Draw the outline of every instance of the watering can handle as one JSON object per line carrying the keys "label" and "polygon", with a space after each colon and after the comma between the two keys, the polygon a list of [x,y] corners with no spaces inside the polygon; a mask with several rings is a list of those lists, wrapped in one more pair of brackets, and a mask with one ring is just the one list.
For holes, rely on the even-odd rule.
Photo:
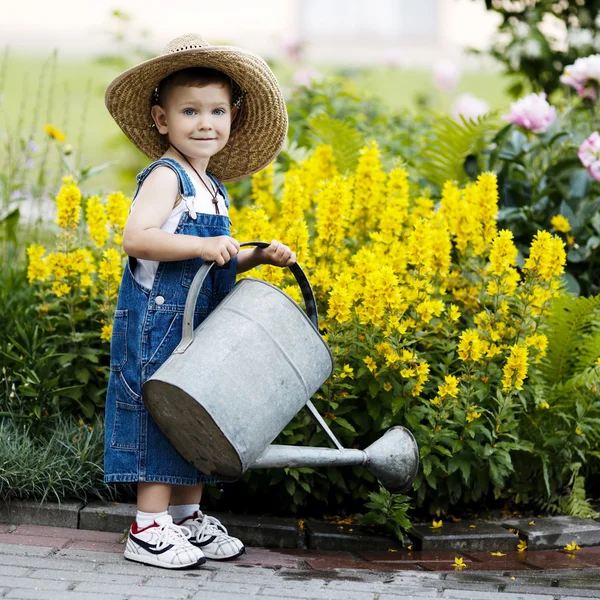
{"label": "watering can handle", "polygon": [[[196,274],[190,286],[185,305],[183,319],[182,338],[180,343],[174,353],[183,353],[191,343],[193,339],[193,321],[195,305],[202,286],[207,276],[215,262],[210,261],[203,264]],[[307,316],[318,330],[318,315],[315,297],[310,284],[302,268],[296,263],[289,267],[294,276],[301,290],[305,304]],[[258,241],[247,242],[241,243],[239,247],[252,246],[263,248],[269,247],[269,243]]]}

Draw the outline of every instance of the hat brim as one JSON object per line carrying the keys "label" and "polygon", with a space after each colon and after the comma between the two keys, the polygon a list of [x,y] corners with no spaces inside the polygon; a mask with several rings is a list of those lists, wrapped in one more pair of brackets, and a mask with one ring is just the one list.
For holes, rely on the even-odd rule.
{"label": "hat brim", "polygon": [[264,60],[255,54],[236,47],[220,46],[206,47],[178,51],[151,59],[133,67],[116,77],[106,89],[105,104],[115,121],[131,141],[152,160],[160,158],[168,147],[165,136],[161,135],[155,127],[151,115],[154,90],[161,80],[176,71],[191,67],[205,67],[219,70],[231,77],[245,93],[242,119],[232,130],[227,145],[209,160],[208,170],[222,181],[235,181],[246,177],[262,169],[275,159],[284,144],[288,127],[288,117],[282,92],[274,75]]}

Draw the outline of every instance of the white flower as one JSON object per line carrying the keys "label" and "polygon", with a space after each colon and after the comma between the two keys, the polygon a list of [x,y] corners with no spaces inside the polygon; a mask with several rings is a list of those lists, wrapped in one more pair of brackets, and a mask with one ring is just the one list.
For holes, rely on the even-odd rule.
{"label": "white flower", "polygon": [[542,48],[541,44],[538,40],[534,39],[527,39],[523,47],[523,53],[526,57],[533,58],[539,58],[542,54]]}
{"label": "white flower", "polygon": [[490,111],[490,105],[482,99],[475,96],[469,93],[466,93],[459,96],[454,103],[451,109],[451,115],[454,120],[459,122],[461,121],[460,117],[462,116],[467,120],[471,119],[474,120]]}
{"label": "white flower", "polygon": [[596,88],[600,83],[600,55],[596,54],[583,58],[578,58],[573,65],[569,65],[565,68],[563,73],[560,78],[561,82],[574,88],[580,96],[596,99]]}
{"label": "white flower", "polygon": [[460,78],[461,72],[460,68],[457,63],[448,59],[442,59],[434,66],[433,73],[433,81],[435,86],[439,89],[443,91],[449,92],[455,89]]}
{"label": "white flower", "polygon": [[592,31],[588,29],[570,28],[568,31],[568,43],[570,48],[577,49],[587,46],[592,46],[594,40]]}

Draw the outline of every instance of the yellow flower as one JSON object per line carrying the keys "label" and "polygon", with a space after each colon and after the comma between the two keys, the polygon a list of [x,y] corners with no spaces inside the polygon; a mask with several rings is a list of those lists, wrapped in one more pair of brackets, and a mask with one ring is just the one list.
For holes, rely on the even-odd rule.
{"label": "yellow flower", "polygon": [[455,557],[454,562],[454,568],[459,570],[462,569],[466,568],[466,564],[464,563],[464,559],[462,558]]}
{"label": "yellow flower", "polygon": [[550,406],[547,401],[542,401],[540,404],[540,408],[545,409],[549,409],[550,407]]}
{"label": "yellow flower", "polygon": [[552,228],[556,231],[562,232],[563,233],[567,233],[571,230],[571,226],[567,218],[559,214],[552,217],[551,222]]}
{"label": "yellow flower", "polygon": [[349,377],[347,378],[353,379],[354,375],[354,369],[347,364],[344,364],[343,369],[339,377],[343,379]]}
{"label": "yellow flower", "polygon": [[459,309],[456,305],[452,304],[451,303],[450,308],[448,314],[449,318],[452,322],[456,322],[460,319],[461,313]]}
{"label": "yellow flower", "polygon": [[56,222],[61,228],[66,230],[76,228],[80,221],[81,203],[81,192],[75,183],[69,183],[63,185],[56,196],[57,214]]}
{"label": "yellow flower", "polygon": [[493,240],[489,258],[490,262],[489,269],[493,275],[500,276],[516,265],[517,249],[513,241],[513,235],[511,231],[507,230],[501,230]]}
{"label": "yellow flower", "polygon": [[437,521],[434,519],[433,518],[432,525],[430,528],[435,529],[442,528],[443,526],[443,522],[441,519],[438,521]]}
{"label": "yellow flower", "polygon": [[109,324],[103,324],[100,337],[103,340],[108,341],[110,342],[112,335],[112,329],[113,327],[112,322]]}
{"label": "yellow flower", "polygon": [[486,348],[477,331],[472,329],[466,330],[461,333],[458,349],[458,353],[461,359],[464,361],[472,360],[474,362],[478,362],[482,357],[485,352]]}
{"label": "yellow flower", "polygon": [[566,262],[565,244],[560,238],[553,236],[547,231],[538,231],[531,245],[530,254],[525,263],[523,271],[537,273],[543,281],[547,281],[559,276],[564,272],[564,266]]}
{"label": "yellow flower", "polygon": [[599,358],[595,361],[594,365],[596,366],[600,366],[600,357],[597,357]]}
{"label": "yellow flower", "polygon": [[71,286],[63,282],[59,281],[54,281],[52,285],[51,290],[57,297],[61,297],[67,294],[71,291]]}
{"label": "yellow flower", "polygon": [[527,347],[521,344],[516,344],[511,348],[511,352],[504,367],[503,372],[504,376],[503,381],[504,390],[508,391],[512,389],[521,390],[523,385],[524,380],[527,376],[528,362],[528,354]]}
{"label": "yellow flower", "polygon": [[438,396],[434,397],[436,398],[430,400],[430,403],[434,405],[434,406],[438,406],[441,404],[442,398]]}
{"label": "yellow flower", "polygon": [[383,388],[384,386],[384,390],[388,392],[391,391],[393,386],[392,385],[390,382],[385,382]]}
{"label": "yellow flower", "polygon": [[86,218],[89,234],[91,239],[97,247],[102,248],[105,244],[109,233],[107,228],[108,220],[106,209],[98,196],[94,196],[88,199],[86,207]]}
{"label": "yellow flower", "polygon": [[44,258],[45,250],[44,246],[33,244],[28,247],[26,252],[29,260],[27,272],[28,281],[32,283],[37,280],[42,281],[48,278],[50,271],[46,258]]}
{"label": "yellow flower", "polygon": [[451,375],[447,375],[445,378],[445,383],[438,386],[438,393],[441,398],[444,398],[447,394],[455,398],[457,397],[459,392],[458,387],[458,380],[455,376]]}
{"label": "yellow flower", "polygon": [[527,548],[527,544],[524,540],[520,540],[518,544],[517,549],[520,552],[522,552],[526,550]]}
{"label": "yellow flower", "polygon": [[498,551],[499,552],[490,552],[491,556],[495,556],[500,557],[506,556],[506,554]]}
{"label": "yellow flower", "polygon": [[579,545],[574,541],[570,542],[572,543],[566,545],[564,548],[564,550],[571,552],[580,550],[581,549]]}
{"label": "yellow flower", "polygon": [[577,426],[575,431],[576,435],[583,436],[583,431],[578,427]]}
{"label": "yellow flower", "polygon": [[375,372],[375,371],[377,367],[376,361],[370,356],[369,356],[362,360],[367,366],[367,367],[371,372]]}
{"label": "yellow flower", "polygon": [[129,212],[130,200],[121,192],[110,193],[107,197],[106,213],[110,226],[115,227],[115,234],[122,234],[124,228],[126,223]]}
{"label": "yellow flower", "polygon": [[64,142],[66,139],[65,135],[61,131],[55,127],[49,124],[48,124],[43,128],[48,136],[60,142]]}
{"label": "yellow flower", "polygon": [[471,406],[466,416],[466,419],[469,423],[476,419],[480,418],[482,413],[475,410],[477,406]]}

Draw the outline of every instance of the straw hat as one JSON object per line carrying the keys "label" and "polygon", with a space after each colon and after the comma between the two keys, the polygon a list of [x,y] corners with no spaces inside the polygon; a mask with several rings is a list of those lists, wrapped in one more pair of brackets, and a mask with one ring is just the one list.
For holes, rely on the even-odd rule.
{"label": "straw hat", "polygon": [[285,141],[288,123],[287,114],[282,92],[274,75],[263,59],[248,51],[235,47],[210,45],[198,34],[188,34],[172,40],[158,57],[146,61],[120,74],[109,85],[105,94],[105,103],[113,118],[131,141],[143,152],[153,160],[160,158],[168,148],[166,137],[160,134],[155,127],[151,114],[154,92],[160,81],[176,71],[191,67],[204,67],[218,70],[231,77],[243,92],[243,106],[232,128],[230,137],[225,147],[209,160],[208,170],[222,181],[235,181],[248,176],[262,169],[275,159]]}

